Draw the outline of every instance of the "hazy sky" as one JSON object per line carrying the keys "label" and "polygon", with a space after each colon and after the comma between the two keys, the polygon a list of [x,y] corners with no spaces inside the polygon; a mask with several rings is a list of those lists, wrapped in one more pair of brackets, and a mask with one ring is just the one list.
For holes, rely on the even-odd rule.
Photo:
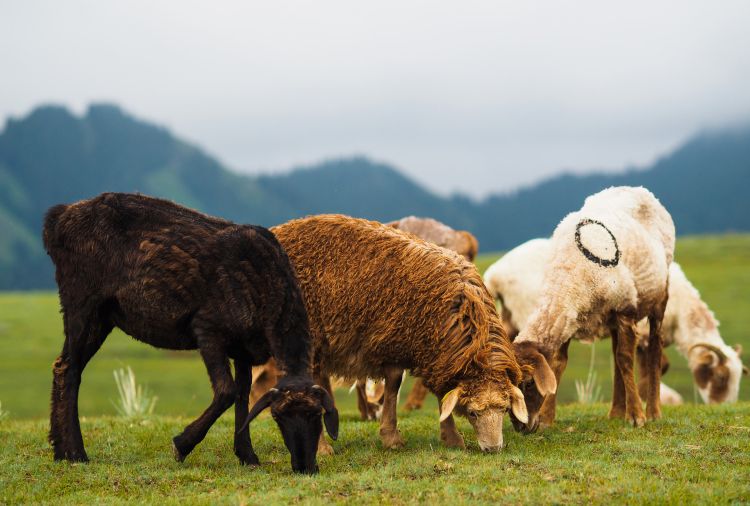
{"label": "hazy sky", "polygon": [[90,101],[114,101],[136,115],[167,126],[174,132],[204,147],[234,169],[248,172],[277,171],[342,155],[361,154],[392,163],[427,186],[445,193],[457,190],[477,195],[514,188],[564,169],[613,169],[650,162],[698,130],[750,118],[750,1],[523,1],[278,1],[251,2],[133,1],[129,2],[0,0],[0,116],[21,116],[42,102],[64,103],[80,113]]}

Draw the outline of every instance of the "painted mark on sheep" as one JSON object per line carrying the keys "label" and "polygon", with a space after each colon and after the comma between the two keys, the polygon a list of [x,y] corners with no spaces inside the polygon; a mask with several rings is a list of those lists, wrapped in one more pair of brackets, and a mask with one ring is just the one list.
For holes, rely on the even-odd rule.
{"label": "painted mark on sheep", "polygon": [[[621,253],[617,241],[613,233],[602,223],[596,220],[585,218],[580,221],[576,226],[575,241],[578,248],[587,259],[603,267],[613,267],[619,264]],[[588,225],[596,225],[604,229],[609,235],[613,242],[615,249],[614,259],[604,259],[597,256],[584,246],[581,241],[581,228]]]}

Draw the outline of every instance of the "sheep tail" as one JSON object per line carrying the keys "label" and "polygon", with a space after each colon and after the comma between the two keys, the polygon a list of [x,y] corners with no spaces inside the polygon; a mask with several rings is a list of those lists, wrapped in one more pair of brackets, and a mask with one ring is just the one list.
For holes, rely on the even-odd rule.
{"label": "sheep tail", "polygon": [[68,208],[68,205],[60,204],[52,207],[46,212],[43,224],[43,232],[42,237],[45,248],[48,252],[60,243],[60,238],[56,232],[57,225],[61,217]]}

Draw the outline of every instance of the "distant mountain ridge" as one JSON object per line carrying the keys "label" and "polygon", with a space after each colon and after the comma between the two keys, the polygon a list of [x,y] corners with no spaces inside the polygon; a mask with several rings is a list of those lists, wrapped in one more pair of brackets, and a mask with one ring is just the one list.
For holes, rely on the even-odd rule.
{"label": "distant mountain ridge", "polygon": [[104,191],[136,191],[166,198],[235,221],[269,226],[309,214],[335,212],[385,221],[408,215],[430,216],[476,234],[483,252],[509,248],[531,237],[548,235],[566,213],[578,208],[586,196],[611,185],[643,185],[652,190],[672,213],[680,234],[750,230],[750,201],[745,194],[750,177],[750,127],[700,134],[648,168],[616,174],[562,175],[507,195],[494,195],[480,202],[459,196],[447,198],[431,193],[390,166],[361,157],[332,160],[281,175],[253,177],[228,171],[220,162],[197,147],[180,140],[164,128],[132,117],[115,105],[92,105],[81,118],[58,106],[41,106],[22,119],[9,119],[0,135],[0,290],[54,287],[53,269],[42,248],[40,237],[41,219],[48,206],[90,197]]}

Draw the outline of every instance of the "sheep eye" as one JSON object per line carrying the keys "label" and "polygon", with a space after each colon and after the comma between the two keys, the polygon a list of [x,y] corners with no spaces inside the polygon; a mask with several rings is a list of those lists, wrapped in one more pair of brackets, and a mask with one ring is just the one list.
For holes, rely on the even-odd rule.
{"label": "sheep eye", "polygon": [[468,412],[468,416],[473,419],[476,419],[478,415],[476,411],[472,410],[469,410]]}

